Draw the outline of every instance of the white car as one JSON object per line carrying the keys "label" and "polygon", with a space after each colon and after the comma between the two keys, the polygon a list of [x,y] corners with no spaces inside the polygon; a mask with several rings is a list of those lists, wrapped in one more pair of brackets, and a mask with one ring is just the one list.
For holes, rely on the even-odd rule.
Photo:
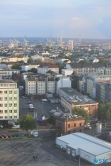
{"label": "white car", "polygon": [[11,128],[14,129],[19,129],[20,127],[20,125],[15,125]]}

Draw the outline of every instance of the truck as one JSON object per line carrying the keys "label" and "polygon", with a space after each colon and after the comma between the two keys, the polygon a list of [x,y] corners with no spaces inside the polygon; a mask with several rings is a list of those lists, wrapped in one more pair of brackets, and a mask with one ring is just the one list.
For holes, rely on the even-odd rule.
{"label": "truck", "polygon": [[34,107],[33,104],[29,104],[29,107],[30,111],[34,111]]}
{"label": "truck", "polygon": [[39,136],[38,135],[38,132],[36,131],[31,131],[30,134],[31,135],[35,137]]}

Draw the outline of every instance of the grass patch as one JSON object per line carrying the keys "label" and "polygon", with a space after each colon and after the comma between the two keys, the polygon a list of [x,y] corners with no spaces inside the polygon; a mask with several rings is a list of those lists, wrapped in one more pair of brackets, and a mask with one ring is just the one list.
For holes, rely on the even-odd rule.
{"label": "grass patch", "polygon": [[21,132],[23,130],[21,129],[9,129],[8,132]]}
{"label": "grass patch", "polygon": [[22,136],[18,137],[14,137],[6,138],[1,138],[0,141],[11,140],[23,139],[34,138],[36,137],[33,136]]}

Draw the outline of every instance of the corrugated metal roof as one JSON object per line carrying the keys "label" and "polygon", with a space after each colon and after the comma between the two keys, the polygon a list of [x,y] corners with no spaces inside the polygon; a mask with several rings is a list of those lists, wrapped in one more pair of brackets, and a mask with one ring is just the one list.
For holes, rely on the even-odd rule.
{"label": "corrugated metal roof", "polygon": [[85,151],[94,155],[99,155],[105,153],[111,152],[111,144],[107,142],[91,136],[83,133],[74,133],[72,134],[67,135],[60,137],[57,138],[57,139],[62,141],[65,142],[66,142],[66,144],[69,144],[67,145],[75,149],[80,149]]}

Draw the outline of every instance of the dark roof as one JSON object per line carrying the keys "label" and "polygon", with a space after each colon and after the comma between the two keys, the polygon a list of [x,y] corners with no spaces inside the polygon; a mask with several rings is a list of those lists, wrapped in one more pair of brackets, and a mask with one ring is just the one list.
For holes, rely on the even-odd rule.
{"label": "dark roof", "polygon": [[84,120],[86,119],[80,116],[77,116],[73,115],[73,117],[71,117],[72,115],[68,116],[57,116],[56,119],[62,121],[73,121]]}
{"label": "dark roof", "polygon": [[72,63],[70,64],[72,68],[94,68],[105,67],[105,65],[100,63],[83,63],[85,64],[79,63]]}

